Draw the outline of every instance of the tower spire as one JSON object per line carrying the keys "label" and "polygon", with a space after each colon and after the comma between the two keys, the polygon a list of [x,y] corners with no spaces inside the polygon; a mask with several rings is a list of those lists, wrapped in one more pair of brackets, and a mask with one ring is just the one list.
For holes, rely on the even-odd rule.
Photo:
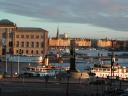
{"label": "tower spire", "polygon": [[58,40],[59,36],[59,25],[57,28],[57,32],[56,37]]}

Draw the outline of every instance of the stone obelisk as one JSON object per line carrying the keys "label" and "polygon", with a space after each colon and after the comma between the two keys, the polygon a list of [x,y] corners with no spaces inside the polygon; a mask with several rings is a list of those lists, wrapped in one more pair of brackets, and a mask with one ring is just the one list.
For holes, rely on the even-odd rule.
{"label": "stone obelisk", "polygon": [[70,42],[70,70],[68,71],[72,72],[76,72],[75,57],[75,42],[76,41],[72,40]]}
{"label": "stone obelisk", "polygon": [[75,40],[70,40],[70,67],[69,71],[71,78],[76,79],[80,79],[78,80],[83,79],[85,79],[89,77],[87,72],[81,72],[76,69],[75,58],[75,46],[76,48]]}

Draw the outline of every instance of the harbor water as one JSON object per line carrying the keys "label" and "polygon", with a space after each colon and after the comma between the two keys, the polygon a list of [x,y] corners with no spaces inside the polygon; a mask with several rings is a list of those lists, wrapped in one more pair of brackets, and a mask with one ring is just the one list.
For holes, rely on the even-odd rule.
{"label": "harbor water", "polygon": [[[0,72],[2,72],[2,73],[7,71],[8,74],[12,73],[10,72],[15,73],[17,73],[18,71],[18,64],[19,66],[19,71],[21,74],[22,72],[23,71],[25,67],[32,66],[34,67],[40,65],[39,63],[33,63],[29,62],[23,63],[24,62],[19,62],[19,64],[16,62],[0,62]],[[91,67],[96,63],[100,63],[98,60],[97,61],[92,58],[87,58],[89,59],[84,59],[77,61],[76,62],[76,69],[80,71],[83,71]],[[111,53],[111,52],[104,50],[77,50],[76,53],[82,54],[86,55],[85,54],[89,56],[95,56],[93,57],[97,56],[97,58],[99,54],[102,54],[102,56],[106,56]],[[124,66],[128,67],[128,56],[124,58],[120,57],[122,58],[118,58],[118,60],[114,63],[116,64],[118,63],[119,64],[123,66]],[[70,67],[70,64],[68,63],[56,63],[50,62],[51,65],[59,67],[66,67],[66,68]],[[114,51],[115,55],[120,55],[125,54],[125,56],[128,55],[128,52],[115,52]],[[102,61],[102,63],[102,64],[111,64],[111,60],[104,60],[106,61]]]}
{"label": "harbor water", "polygon": [[[13,74],[17,72],[18,72],[18,63],[14,62],[16,63],[12,62],[7,62],[7,65],[4,61],[4,63],[1,63],[0,66],[0,72],[6,72],[6,68],[7,68],[7,72],[9,75],[12,71],[13,73]],[[76,68],[77,70],[82,72],[83,71],[91,67],[95,62],[96,61],[92,62],[89,62],[89,60],[84,60],[86,61],[76,62]],[[32,67],[40,65],[39,63],[21,63],[20,61],[19,65],[20,73],[22,73],[22,71],[23,71],[25,67],[34,66]],[[118,61],[115,62],[115,65],[117,63],[123,66],[124,66],[128,67],[128,58],[119,58]],[[70,63],[50,63],[51,65],[59,67],[63,67],[67,68],[70,67]],[[112,62],[110,61],[104,61],[103,64],[109,64]]]}

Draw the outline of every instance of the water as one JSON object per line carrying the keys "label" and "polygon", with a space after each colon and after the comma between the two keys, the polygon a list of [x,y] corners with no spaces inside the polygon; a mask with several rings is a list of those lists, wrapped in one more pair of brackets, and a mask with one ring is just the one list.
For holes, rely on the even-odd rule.
{"label": "water", "polygon": [[[89,56],[98,56],[98,54],[102,54],[102,56],[106,56],[111,52],[104,50],[77,50],[77,52],[83,54],[87,54]],[[76,69],[80,71],[83,71],[90,66],[92,66],[92,64],[96,63],[92,61],[94,60],[84,60],[84,63],[83,61],[81,62],[77,62],[76,65]],[[11,69],[13,73],[14,73],[18,71],[18,63],[10,62],[9,64],[9,61],[7,65],[8,71],[8,73],[11,73]],[[36,66],[40,64],[36,63],[30,63],[32,64],[28,63],[19,63],[20,67],[19,65],[20,69],[20,73],[22,72],[25,67],[32,66]],[[119,63],[120,65],[128,67],[128,58],[119,58],[117,59],[119,60],[114,63]],[[70,67],[70,64],[68,63],[60,64],[54,63],[50,63],[53,65],[61,67]],[[0,72],[5,72],[6,68],[5,63],[0,63]],[[124,53],[128,54],[128,52],[114,52],[114,53],[119,55],[120,54]],[[104,61],[103,64],[111,64],[111,61]]]}
{"label": "water", "polygon": [[[86,69],[90,66],[92,66],[90,65],[92,64],[87,61],[83,62],[80,62],[76,63],[76,69],[80,71],[84,71]],[[8,72],[9,73],[11,73],[11,69],[13,73],[14,73],[18,71],[18,63],[14,63],[12,62],[11,64],[11,62],[7,64]],[[25,67],[32,66],[36,66],[40,64],[36,63],[30,63],[32,64],[28,63],[19,63],[20,67],[19,65],[20,69],[20,72],[22,72]],[[114,62],[117,63],[118,63],[122,65],[123,66],[124,66],[128,67],[128,58],[119,58],[118,61]],[[52,63],[50,64],[55,66],[62,67],[70,67],[70,64],[68,63],[59,64],[57,63]],[[6,65],[5,63],[1,63],[0,66],[0,72],[5,72],[6,68],[5,64]],[[108,61],[106,61],[102,63],[106,64],[110,64],[112,62]]]}

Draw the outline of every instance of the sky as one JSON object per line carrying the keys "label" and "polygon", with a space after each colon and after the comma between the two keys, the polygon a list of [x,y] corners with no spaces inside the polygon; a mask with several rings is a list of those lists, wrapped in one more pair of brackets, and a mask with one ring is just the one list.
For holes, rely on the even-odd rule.
{"label": "sky", "polygon": [[62,33],[67,33],[69,37],[74,37],[98,39],[108,38],[109,39],[123,39],[128,40],[128,0],[0,0],[0,19],[8,19],[17,24],[18,27],[39,27],[44,29],[48,31],[49,33],[49,37],[55,37],[56,35],[58,25],[59,27],[59,31],[62,35]]}

